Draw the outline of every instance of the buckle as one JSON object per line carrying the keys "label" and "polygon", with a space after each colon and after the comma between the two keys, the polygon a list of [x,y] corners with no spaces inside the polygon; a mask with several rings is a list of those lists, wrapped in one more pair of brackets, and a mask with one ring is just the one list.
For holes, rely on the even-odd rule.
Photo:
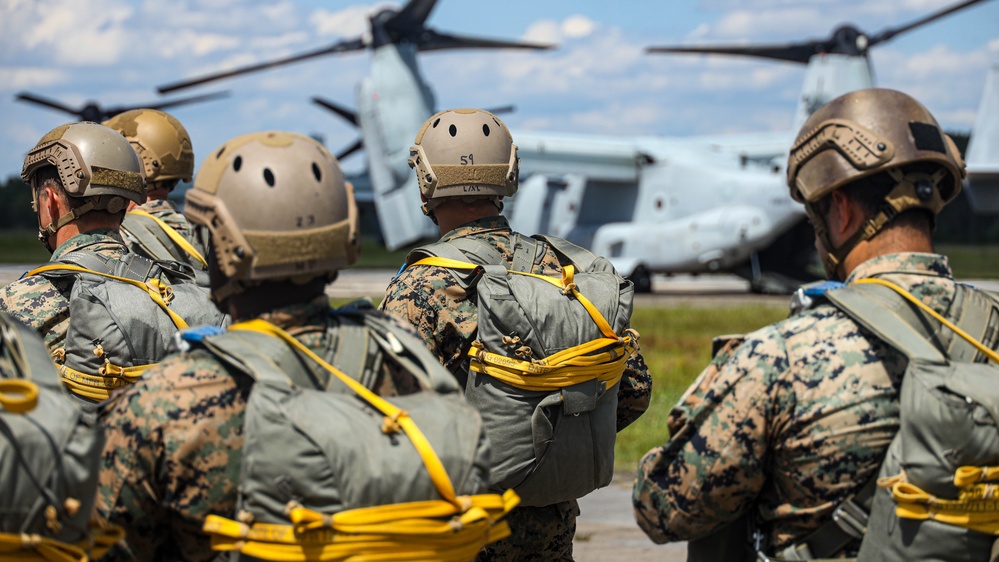
{"label": "buckle", "polygon": [[834,522],[848,535],[855,539],[861,540],[866,533],[869,515],[862,507],[857,504],[850,498],[839,505],[834,511],[832,517]]}

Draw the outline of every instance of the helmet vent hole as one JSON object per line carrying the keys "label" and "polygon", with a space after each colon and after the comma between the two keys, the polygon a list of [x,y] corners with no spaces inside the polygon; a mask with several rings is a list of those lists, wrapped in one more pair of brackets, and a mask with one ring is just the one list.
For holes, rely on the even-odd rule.
{"label": "helmet vent hole", "polygon": [[312,172],[317,181],[317,182],[321,182],[322,175],[319,167],[315,162],[313,163],[312,164]]}
{"label": "helmet vent hole", "polygon": [[225,146],[224,146],[220,148],[216,154],[216,159],[221,158],[221,157],[225,150]]}
{"label": "helmet vent hole", "polygon": [[490,130],[488,125],[487,124],[483,124],[482,128],[484,135],[488,137],[490,133]]}
{"label": "helmet vent hole", "polygon": [[242,163],[242,159],[241,156],[237,156],[233,161],[233,168],[236,172],[240,171]]}
{"label": "helmet vent hole", "polygon": [[451,124],[449,128],[449,132],[452,137],[455,137],[457,133],[457,129],[455,125]]}
{"label": "helmet vent hole", "polygon": [[275,178],[273,172],[269,168],[265,168],[263,172],[263,176],[266,183],[271,187],[275,187]]}
{"label": "helmet vent hole", "polygon": [[440,118],[436,118],[438,119],[435,119],[432,125],[433,128],[436,128],[438,125],[440,121]]}

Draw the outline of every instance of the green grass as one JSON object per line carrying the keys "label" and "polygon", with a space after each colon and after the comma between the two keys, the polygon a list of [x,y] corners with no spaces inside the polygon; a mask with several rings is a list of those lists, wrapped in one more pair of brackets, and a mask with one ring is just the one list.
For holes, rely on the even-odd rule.
{"label": "green grass", "polygon": [[653,397],[649,408],[644,415],[617,436],[616,462],[618,469],[633,470],[641,456],[653,447],[664,444],[668,438],[667,419],[670,410],[690,384],[710,362],[712,337],[725,334],[746,333],[786,317],[788,309],[784,306],[766,305],[748,305],[730,308],[659,308],[637,307],[632,318],[632,325],[640,334],[641,351],[653,376]]}
{"label": "green grass", "polygon": [[0,230],[0,263],[15,263],[36,264],[48,261],[50,254],[37,239],[37,235],[35,231],[9,230]]}
{"label": "green grass", "polygon": [[992,279],[999,278],[999,246],[994,245],[972,246],[950,245],[939,244],[936,248],[938,252],[948,256],[954,275],[959,279]]}

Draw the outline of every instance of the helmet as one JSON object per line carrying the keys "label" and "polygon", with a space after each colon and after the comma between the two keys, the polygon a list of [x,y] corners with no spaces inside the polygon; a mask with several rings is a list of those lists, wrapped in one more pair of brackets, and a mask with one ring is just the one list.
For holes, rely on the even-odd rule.
{"label": "helmet", "polygon": [[[820,108],[805,122],[790,152],[787,166],[788,184],[792,198],[805,204],[816,231],[829,253],[823,260],[828,273],[832,274],[839,263],[859,242],[872,238],[898,214],[913,208],[926,209],[935,215],[959,194],[965,173],[963,160],[952,139],[942,132],[936,120],[924,106],[907,94],[887,89],[865,89],[848,93],[833,100]],[[885,199],[885,203],[854,237],[839,248],[832,247],[823,221],[811,206],[837,189],[867,177],[887,173],[895,186]],[[912,164],[924,164],[915,170]]]}
{"label": "helmet", "polygon": [[[147,198],[143,169],[135,152],[121,134],[105,126],[89,122],[79,122],[60,126],[47,133],[25,157],[21,175],[25,182],[32,186],[35,173],[47,166],[53,166],[56,170],[63,188],[70,197],[87,199],[88,203],[73,210],[46,227],[40,227],[39,236],[43,243],[61,227],[91,210],[104,210],[114,214],[127,208],[128,200],[141,204]],[[33,189],[33,208],[37,209],[37,190]]]}
{"label": "helmet", "polygon": [[213,282],[213,296],[219,301],[266,280],[290,280],[303,283],[322,275],[332,278],[338,270],[348,267],[355,261],[359,251],[358,221],[352,186],[346,182],[338,161],[315,140],[293,133],[271,131],[244,135],[231,140],[212,153],[202,164],[191,189],[186,194],[185,214],[192,223],[206,226],[211,232],[213,256],[217,267],[227,280],[220,286]]}
{"label": "helmet", "polygon": [[815,202],[843,185],[874,174],[920,162],[935,163],[947,171],[947,177],[938,183],[941,206],[951,201],[960,192],[964,175],[964,163],[952,139],[942,132],[936,120],[924,106],[906,94],[889,89],[866,89],[852,92],[835,99],[820,108],[805,122],[790,152],[787,169],[791,197],[800,202]]}
{"label": "helmet", "polygon": [[131,144],[142,161],[148,183],[175,179],[179,180],[190,181],[193,175],[194,165],[194,155],[190,137],[183,125],[171,115],[155,109],[134,109],[115,115],[102,124],[120,132]]}
{"label": "helmet", "polygon": [[479,109],[453,109],[440,112],[426,121],[416,136],[415,145],[410,148],[409,166],[416,170],[420,189],[427,202],[423,207],[426,214],[448,197],[489,197],[497,199],[502,196],[511,196],[517,192],[519,174],[517,151],[508,128],[493,114]]}

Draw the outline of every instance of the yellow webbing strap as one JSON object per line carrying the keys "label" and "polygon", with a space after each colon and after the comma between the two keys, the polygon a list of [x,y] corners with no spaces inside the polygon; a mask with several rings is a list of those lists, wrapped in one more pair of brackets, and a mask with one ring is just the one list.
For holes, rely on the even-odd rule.
{"label": "yellow webbing strap", "polygon": [[106,372],[105,376],[87,374],[65,365],[57,365],[63,382],[75,394],[97,401],[108,399],[112,390],[126,386],[135,382],[142,376],[143,372],[155,364],[150,364],[128,367],[121,367],[107,362],[104,367]]}
{"label": "yellow webbing strap", "polygon": [[179,329],[184,329],[188,327],[186,321],[170,309],[163,298],[163,294],[169,294],[170,287],[162,284],[155,280],[145,283],[135,280],[95,271],[77,265],[56,263],[38,267],[26,273],[25,276],[31,276],[53,271],[71,271],[96,275],[129,284],[144,290],[155,303],[168,314],[175,326]]}
{"label": "yellow webbing strap", "polygon": [[[612,386],[618,382],[623,374],[628,358],[635,350],[633,338],[630,334],[620,338],[599,311],[578,289],[574,281],[575,269],[574,265],[566,265],[562,271],[562,277],[558,278],[511,270],[509,273],[532,277],[548,283],[558,288],[565,294],[571,294],[585,309],[605,337],[559,352],[541,360],[531,361],[519,360],[486,351],[480,342],[474,342],[467,355],[473,359],[470,364],[470,370],[485,373],[504,382],[525,390],[540,391],[553,391],[596,378]],[[474,269],[480,266],[467,262],[437,257],[427,257],[412,264],[458,269]]]}
{"label": "yellow webbing strap", "polygon": [[121,527],[114,525],[99,526],[92,523],[87,537],[74,544],[65,543],[35,534],[22,534],[0,533],[0,560],[13,560],[31,562],[87,562],[91,559],[97,560],[103,557],[110,548],[125,538],[125,531]]}
{"label": "yellow webbing strap", "polygon": [[[897,506],[896,515],[901,518],[920,520],[932,519],[939,522],[993,535],[999,535],[999,486],[992,484],[978,484],[976,480],[957,486],[961,489],[957,500],[942,499],[932,495],[906,480],[904,475],[879,479],[878,486],[890,489]],[[983,470],[988,471],[990,467],[960,467],[955,474],[955,483],[961,478],[962,473],[966,476]]]}
{"label": "yellow webbing strap", "polygon": [[191,243],[170,226],[161,219],[145,211],[138,209],[134,209],[127,214],[131,214],[141,216],[151,219],[166,233],[169,238],[183,250],[203,265],[207,267],[206,259],[197,250]]}
{"label": "yellow webbing strap", "polygon": [[[212,536],[213,549],[221,551],[238,550],[247,555],[269,560],[295,561],[316,560],[391,561],[396,560],[471,560],[483,545],[509,536],[509,525],[498,520],[519,503],[519,497],[511,489],[501,496],[494,494],[457,497],[446,470],[429,442],[406,412],[378,396],[325,361],[281,328],[260,319],[234,324],[230,329],[257,332],[277,337],[325,368],[385,416],[383,431],[403,430],[419,453],[435,486],[443,499],[355,509],[331,515],[319,513],[300,506],[290,509],[289,517],[293,525],[257,524],[249,525],[210,514],[202,530]],[[447,522],[436,518],[451,517]]]}
{"label": "yellow webbing strap", "polygon": [[967,333],[922,302],[910,293],[901,287],[893,283],[883,279],[871,278],[864,278],[853,282],[860,284],[874,284],[889,287],[904,298],[917,306],[957,334],[995,363],[999,363],[999,354],[984,345]]}
{"label": "yellow webbing strap", "polygon": [[32,411],[37,406],[38,392],[38,388],[36,384],[28,380],[20,379],[4,379],[0,381],[0,404],[6,412],[21,414]]}
{"label": "yellow webbing strap", "polygon": [[954,485],[962,488],[984,482],[995,482],[999,481],[999,467],[993,467],[985,466],[981,467],[967,466],[957,468],[955,472]]}

